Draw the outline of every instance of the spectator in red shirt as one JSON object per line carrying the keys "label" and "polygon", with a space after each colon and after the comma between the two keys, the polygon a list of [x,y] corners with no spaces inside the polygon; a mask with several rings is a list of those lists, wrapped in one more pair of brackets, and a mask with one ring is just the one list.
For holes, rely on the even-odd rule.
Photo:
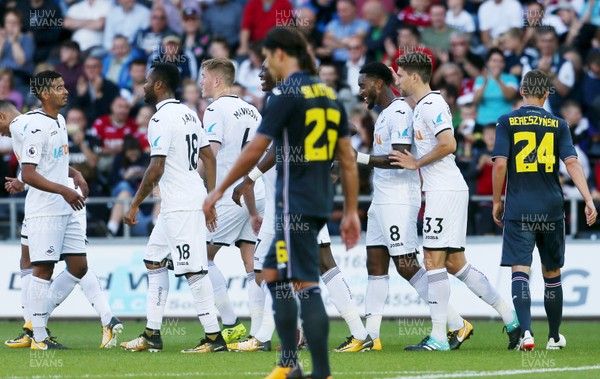
{"label": "spectator in red shirt", "polygon": [[137,126],[134,120],[129,117],[130,107],[129,103],[125,98],[118,96],[113,101],[110,108],[112,112],[99,118],[93,123],[92,132],[100,141],[102,146],[102,153],[106,155],[113,155],[121,152],[125,136],[137,133]]}
{"label": "spectator in red shirt", "polygon": [[405,8],[398,14],[398,18],[403,24],[416,26],[420,28],[431,27],[431,19],[429,13],[430,0],[410,0],[410,6]]}
{"label": "spectator in red shirt", "polygon": [[244,56],[248,55],[250,42],[262,41],[270,29],[276,26],[293,25],[293,9],[291,3],[287,0],[249,0],[244,9],[240,35],[240,45],[237,52],[237,56]]}

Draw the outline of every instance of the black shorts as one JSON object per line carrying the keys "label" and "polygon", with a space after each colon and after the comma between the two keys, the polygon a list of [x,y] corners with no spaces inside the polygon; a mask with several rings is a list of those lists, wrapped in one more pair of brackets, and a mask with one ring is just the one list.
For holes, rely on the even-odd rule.
{"label": "black shorts", "polygon": [[278,269],[280,281],[296,280],[310,282],[318,282],[320,277],[320,257],[319,246],[317,238],[319,232],[325,224],[327,220],[323,218],[314,217],[292,214],[285,217],[278,215],[276,223],[275,237],[271,246],[265,258],[263,269]]}
{"label": "black shorts", "polygon": [[502,256],[501,266],[508,266],[521,265],[531,267],[532,261],[532,254],[535,246],[537,245],[542,265],[548,270],[552,270],[562,268],[564,264],[565,244],[565,229],[564,220],[541,222],[527,222],[512,220],[504,220]]}

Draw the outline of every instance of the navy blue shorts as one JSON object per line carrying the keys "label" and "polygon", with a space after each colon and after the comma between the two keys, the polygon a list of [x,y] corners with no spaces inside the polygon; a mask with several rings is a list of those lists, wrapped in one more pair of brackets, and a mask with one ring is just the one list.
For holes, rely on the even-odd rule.
{"label": "navy blue shorts", "polygon": [[284,217],[278,214],[276,218],[275,229],[275,237],[271,246],[265,258],[263,268],[278,269],[280,281],[296,280],[310,282],[318,282],[320,277],[320,252],[317,237],[319,232],[325,224],[327,220],[323,218],[304,216],[296,214],[291,214]]}
{"label": "navy blue shorts", "polygon": [[537,245],[542,265],[548,270],[552,270],[562,268],[564,264],[565,244],[565,229],[564,220],[541,222],[527,222],[512,220],[504,220],[502,256],[501,266],[512,266],[516,265],[531,266],[532,262],[532,254],[535,246]]}

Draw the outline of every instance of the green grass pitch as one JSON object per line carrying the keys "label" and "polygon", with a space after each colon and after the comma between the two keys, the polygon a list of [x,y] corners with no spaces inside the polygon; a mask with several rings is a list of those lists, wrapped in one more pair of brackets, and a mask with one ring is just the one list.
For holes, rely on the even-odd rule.
{"label": "green grass pitch", "polygon": [[[342,379],[377,378],[447,378],[480,377],[575,378],[580,379],[600,377],[600,345],[598,341],[600,322],[567,321],[560,330],[567,337],[567,347],[560,351],[545,351],[547,327],[546,322],[534,322],[533,328],[536,335],[536,349],[532,352],[506,351],[507,337],[501,333],[502,322],[474,321],[475,335],[465,342],[459,351],[443,352],[403,352],[404,345],[418,342],[431,326],[427,320],[401,320],[383,322],[382,329],[383,352],[330,354],[333,378]],[[163,326],[164,350],[160,353],[135,353],[122,351],[118,348],[103,351],[98,348],[101,338],[100,325],[95,322],[69,322],[53,321],[49,326],[60,342],[70,347],[70,351],[55,351],[37,352],[26,349],[11,349],[4,346],[0,347],[0,377],[5,378],[213,378],[264,378],[277,361],[277,352],[197,354],[181,354],[180,349],[194,347],[202,332],[199,322],[166,319]],[[343,341],[348,333],[346,325],[340,321],[333,321],[331,325],[329,345],[333,348]],[[144,322],[124,322],[125,329],[119,341],[133,339],[143,330]],[[15,337],[19,333],[21,324],[17,322],[0,322],[0,334],[3,340]],[[310,372],[309,352],[305,350],[299,354],[306,372]]]}

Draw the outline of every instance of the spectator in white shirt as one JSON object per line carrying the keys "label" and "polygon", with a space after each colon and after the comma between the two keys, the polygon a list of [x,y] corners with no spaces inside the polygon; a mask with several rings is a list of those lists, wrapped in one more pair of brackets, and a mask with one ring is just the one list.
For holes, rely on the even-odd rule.
{"label": "spectator in white shirt", "polygon": [[462,31],[464,33],[468,33],[469,37],[476,30],[475,23],[473,18],[464,8],[465,0],[448,0],[448,9],[446,13],[446,24],[451,27],[458,30]]}
{"label": "spectator in white shirt", "polygon": [[358,80],[359,72],[366,61],[366,47],[361,38],[357,37],[351,37],[348,44],[348,49],[349,59],[345,62],[343,80],[350,88],[353,95],[358,96],[359,91]]}
{"label": "spectator in white shirt", "polygon": [[134,43],[134,39],[139,31],[149,27],[150,17],[150,10],[144,6],[137,4],[135,0],[118,0],[119,5],[114,6],[111,10],[106,19],[103,41],[103,45],[106,50],[110,50],[114,39],[115,35],[120,34],[126,37],[131,45]]}
{"label": "spectator in white shirt", "polygon": [[103,42],[103,34],[106,18],[112,7],[112,3],[107,0],[85,0],[71,5],[68,10],[64,22],[64,28],[73,31],[71,39],[79,44],[81,50],[85,51],[92,47],[98,46],[102,46]]}
{"label": "spectator in white shirt", "polygon": [[490,48],[494,45],[494,41],[503,33],[512,27],[522,28],[523,24],[523,15],[521,4],[516,0],[486,0],[480,7],[478,11],[479,25],[481,32],[481,38],[483,43],[486,47]]}

